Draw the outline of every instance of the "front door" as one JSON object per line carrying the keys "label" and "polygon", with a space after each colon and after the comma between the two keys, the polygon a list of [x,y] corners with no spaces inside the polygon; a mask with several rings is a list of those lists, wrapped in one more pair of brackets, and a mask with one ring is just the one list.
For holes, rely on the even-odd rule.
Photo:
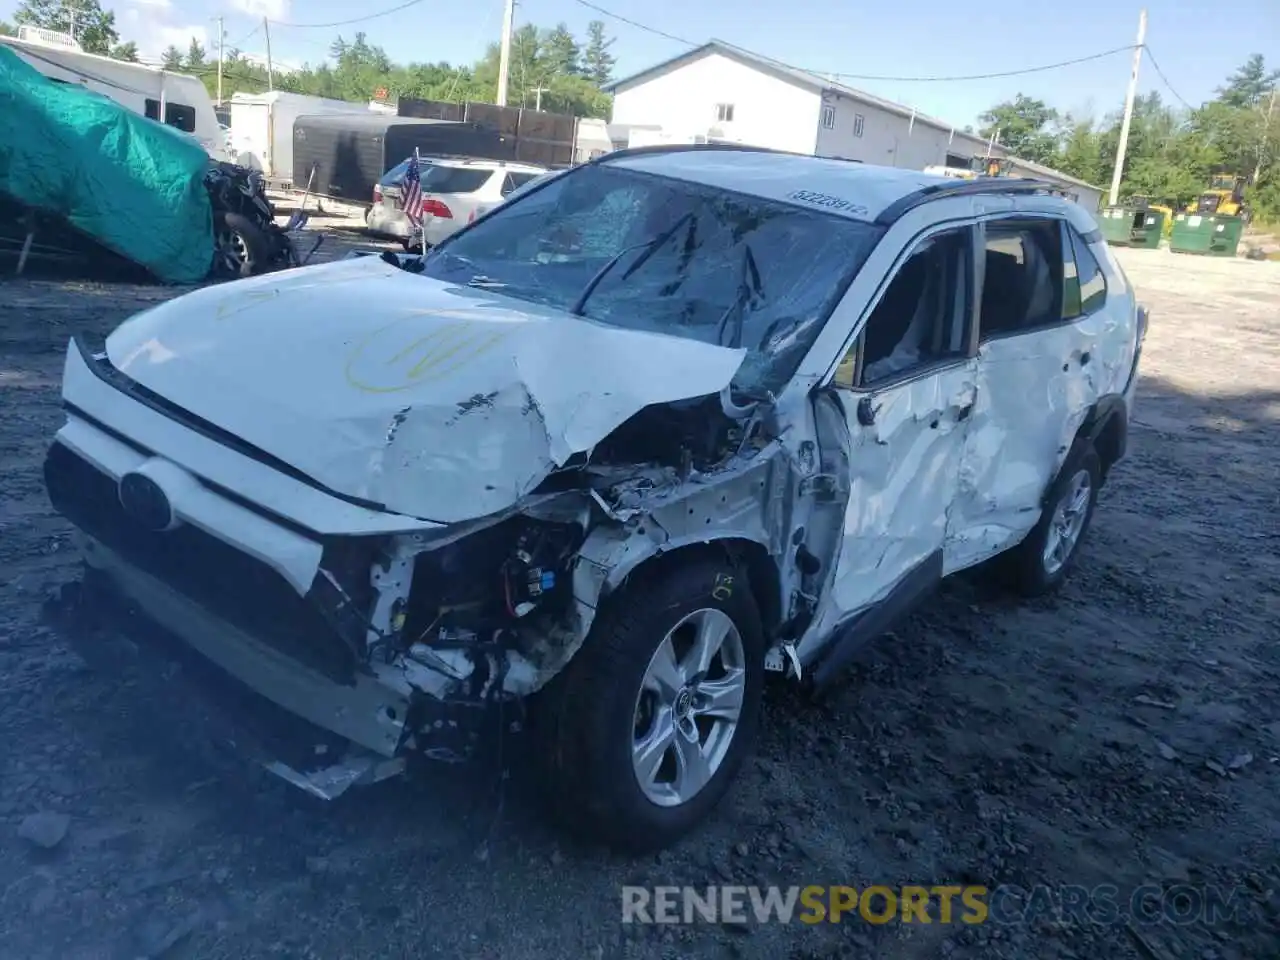
{"label": "front door", "polygon": [[918,241],[879,296],[862,330],[838,368],[831,387],[843,406],[850,434],[850,487],[842,540],[836,556],[835,570],[810,641],[820,645],[832,630],[884,602],[897,603],[904,589],[916,594],[941,578],[949,512],[955,496],[969,415],[977,397],[977,362],[973,355],[974,227],[967,226],[935,232]]}

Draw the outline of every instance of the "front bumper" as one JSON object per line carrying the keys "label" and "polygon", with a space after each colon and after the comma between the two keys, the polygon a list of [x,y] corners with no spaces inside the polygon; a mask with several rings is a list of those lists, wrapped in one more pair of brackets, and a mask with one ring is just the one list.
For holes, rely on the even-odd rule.
{"label": "front bumper", "polygon": [[[81,536],[81,546],[86,568],[75,607],[60,609],[63,614],[80,614],[66,635],[87,662],[103,664],[105,651],[98,631],[81,629],[86,625],[115,627],[148,654],[140,663],[153,681],[165,685],[164,701],[187,715],[200,715],[208,738],[315,796],[332,800],[353,786],[377,782],[405,771],[404,755],[385,756],[313,721],[361,735],[355,724],[331,722],[335,713],[346,708],[354,718],[385,705],[377,690],[344,691],[289,662],[136,567],[96,541]],[[282,702],[281,688],[311,698],[318,709]],[[172,718],[157,716],[154,722],[168,725]],[[271,689],[270,699],[254,689]],[[250,685],[249,676],[261,681]]]}

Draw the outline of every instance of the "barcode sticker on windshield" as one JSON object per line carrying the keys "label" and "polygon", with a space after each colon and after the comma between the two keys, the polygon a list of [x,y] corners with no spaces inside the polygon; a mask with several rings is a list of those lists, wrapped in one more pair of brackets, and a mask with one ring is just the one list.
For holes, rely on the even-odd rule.
{"label": "barcode sticker on windshield", "polygon": [[822,207],[828,209],[846,211],[854,214],[865,215],[869,212],[865,206],[855,204],[845,199],[807,190],[793,191],[788,197],[790,199]]}

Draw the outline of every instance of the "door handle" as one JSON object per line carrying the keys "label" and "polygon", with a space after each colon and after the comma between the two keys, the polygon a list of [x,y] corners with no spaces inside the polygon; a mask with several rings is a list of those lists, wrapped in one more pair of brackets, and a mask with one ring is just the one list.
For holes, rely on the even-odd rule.
{"label": "door handle", "polygon": [[857,419],[860,425],[865,426],[870,426],[874,424],[878,408],[874,406],[873,397],[869,396],[863,396],[859,401],[856,410]]}

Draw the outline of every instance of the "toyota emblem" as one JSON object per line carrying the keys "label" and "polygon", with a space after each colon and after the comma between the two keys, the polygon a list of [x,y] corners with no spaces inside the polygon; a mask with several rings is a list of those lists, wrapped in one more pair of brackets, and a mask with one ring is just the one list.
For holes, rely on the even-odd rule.
{"label": "toyota emblem", "polygon": [[170,529],[174,524],[175,519],[170,501],[162,488],[152,478],[140,473],[127,473],[120,479],[118,491],[119,500],[126,514],[147,530],[158,532]]}

